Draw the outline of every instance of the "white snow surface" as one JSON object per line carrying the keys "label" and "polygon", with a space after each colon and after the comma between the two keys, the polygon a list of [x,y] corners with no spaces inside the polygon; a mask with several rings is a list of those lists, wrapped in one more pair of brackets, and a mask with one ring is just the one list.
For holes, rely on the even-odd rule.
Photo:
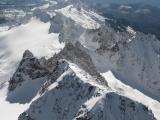
{"label": "white snow surface", "polygon": [[6,93],[8,88],[8,84],[7,86],[6,84],[4,88],[0,90],[0,109],[1,117],[0,119],[3,120],[17,120],[18,117],[20,113],[24,112],[29,106],[29,102],[28,104],[21,104],[17,103],[13,104],[10,103],[5,100],[6,98],[6,94],[8,93]]}
{"label": "white snow surface", "polygon": [[[7,97],[8,86],[7,82],[4,86],[0,91],[0,113],[4,113],[2,114],[1,115],[1,119],[4,120],[17,120],[20,114],[27,110],[32,102],[32,97],[36,96],[37,93],[43,83],[45,79],[43,77],[42,79],[36,80],[28,80],[22,83],[22,86],[19,87],[14,90],[16,91],[11,92],[9,96],[9,100],[14,103],[7,102],[9,101],[5,100],[8,99]],[[27,103],[22,103],[24,102],[29,101],[30,98],[31,100],[31,101]],[[21,103],[19,103],[20,101]]]}
{"label": "white snow surface", "polygon": [[126,28],[128,33],[135,35],[136,35],[136,32],[132,29],[134,28],[132,28],[129,26]]}
{"label": "white snow surface", "polygon": [[152,110],[154,115],[157,120],[160,120],[160,103],[157,101],[145,95],[141,92],[135,89],[134,89],[128,85],[127,85],[123,83],[119,80],[116,78],[115,77],[111,71],[109,71],[105,73],[101,73],[101,75],[105,77],[108,83],[108,84],[111,88],[113,90],[116,92],[117,92],[121,95],[129,98],[133,100],[143,104],[149,107],[149,109],[151,109]]}

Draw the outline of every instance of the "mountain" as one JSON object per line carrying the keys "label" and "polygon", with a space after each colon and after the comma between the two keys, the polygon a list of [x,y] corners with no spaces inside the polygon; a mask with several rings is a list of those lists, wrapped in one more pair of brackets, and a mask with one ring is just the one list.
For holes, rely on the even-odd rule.
{"label": "mountain", "polygon": [[[84,50],[91,56],[92,60],[96,67],[98,71],[102,72],[106,72],[109,70],[113,71],[115,75],[126,83],[131,85],[135,88],[137,88],[149,95],[158,99],[159,95],[159,89],[158,85],[159,77],[159,47],[160,43],[158,39],[154,36],[150,35],[146,35],[142,33],[135,31],[129,27],[126,28],[125,32],[117,32],[109,26],[100,28],[97,28],[95,22],[88,19],[83,18],[83,21],[88,24],[93,23],[91,24],[95,26],[92,28],[87,30],[84,30],[86,26],[81,25],[81,21],[75,21],[75,17],[76,15],[80,18],[83,14],[88,15],[87,11],[82,10],[82,15],[75,12],[75,16],[72,12],[72,10],[75,11],[73,7],[69,8],[63,10],[66,14],[67,9],[68,11],[67,15],[60,11],[61,15],[70,16],[72,22],[68,22],[62,30],[62,33],[60,37],[61,42],[63,40],[66,42],[71,42],[75,44],[78,42],[82,45],[79,46]],[[103,27],[104,21],[101,17],[100,22]],[[98,17],[95,15],[93,18],[97,19]],[[72,28],[73,32],[68,30]],[[72,25],[73,20],[76,22]],[[155,85],[153,81],[157,81]],[[79,25],[74,25],[76,23]],[[96,27],[94,31],[93,29]],[[91,16],[92,17],[92,13]]]}
{"label": "mountain", "polygon": [[146,33],[127,24],[123,21],[117,23],[117,18],[109,16],[106,11],[101,11],[107,9],[102,6],[95,6],[80,0],[61,0],[23,1],[17,0],[11,2],[9,1],[1,3],[5,21],[0,24],[0,51],[1,49],[0,58],[0,113],[4,113],[0,118],[7,120],[83,120],[123,120],[127,119],[132,120],[160,120],[160,85],[160,42],[156,35]]}
{"label": "mountain", "polygon": [[[93,77],[81,69],[76,65],[65,60],[56,58],[51,62],[54,64],[50,64],[50,60],[47,61],[40,59],[38,64],[36,57],[35,59],[32,54],[26,51],[22,60],[16,72],[13,77],[10,81],[9,88],[8,100],[12,102],[17,102],[21,103],[28,102],[28,98],[32,98],[32,103],[27,111],[21,114],[18,119],[21,120],[42,120],[46,119],[50,120],[55,119],[65,119],[69,120],[73,119],[77,120],[86,119],[100,120],[109,119],[115,120],[119,118],[123,119],[127,119],[129,118],[134,120],[143,119],[153,120],[155,119],[149,109],[140,103],[136,102],[118,94],[113,91],[104,84],[99,84],[101,83],[98,78]],[[33,96],[33,94],[36,90],[39,94]],[[112,111],[116,111],[116,116],[112,115]],[[53,69],[46,70],[47,68],[51,68],[52,65]],[[39,70],[34,68],[41,68]],[[31,64],[35,62],[37,64]],[[28,91],[28,86],[30,88]]]}

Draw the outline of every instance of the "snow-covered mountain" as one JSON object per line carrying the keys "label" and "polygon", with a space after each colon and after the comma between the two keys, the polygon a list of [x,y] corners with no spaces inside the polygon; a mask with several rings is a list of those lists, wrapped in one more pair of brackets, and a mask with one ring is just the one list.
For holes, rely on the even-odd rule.
{"label": "snow-covered mountain", "polygon": [[[0,5],[2,8],[2,14],[5,20],[0,25],[0,80],[0,113],[4,113],[0,118],[7,120],[94,120],[151,120],[160,120],[160,41],[153,35],[140,32],[135,30],[129,26],[122,31],[115,30],[107,20],[112,20],[90,8],[84,1],[78,0],[33,0],[24,2],[17,0],[13,2],[3,1]],[[13,113],[8,117],[8,112]],[[122,26],[117,26],[120,30]]]}
{"label": "snow-covered mountain", "polygon": [[[33,57],[33,55],[28,51],[26,51],[20,64],[16,72],[10,81],[9,87],[9,91],[7,100],[11,102],[15,102],[24,103],[28,102],[32,100],[31,104],[28,110],[21,114],[18,119],[21,120],[42,120],[46,119],[49,120],[56,119],[72,120],[86,119],[101,120],[110,119],[115,120],[120,119],[129,119],[136,120],[143,119],[154,120],[153,114],[151,112],[148,108],[140,103],[134,101],[118,94],[113,91],[109,88],[107,84],[101,84],[103,81],[98,78],[92,76],[85,71],[80,68],[76,65],[58,57],[52,58],[52,64],[50,64],[50,60],[41,59],[39,60]],[[86,64],[84,60],[81,64]],[[112,113],[116,110],[116,115]],[[35,93],[39,93],[36,95]],[[72,51],[75,52],[75,50]],[[53,69],[50,68],[53,67]]]}

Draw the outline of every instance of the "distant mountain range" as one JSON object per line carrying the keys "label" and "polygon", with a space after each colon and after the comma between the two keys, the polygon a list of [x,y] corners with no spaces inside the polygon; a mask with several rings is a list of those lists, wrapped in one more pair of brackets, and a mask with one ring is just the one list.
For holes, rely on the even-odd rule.
{"label": "distant mountain range", "polygon": [[147,4],[152,5],[159,7],[160,7],[160,1],[158,0],[85,0],[88,2],[93,3],[97,3],[105,5],[105,4],[112,3],[125,4],[139,3]]}
{"label": "distant mountain range", "polygon": [[[160,40],[160,23],[158,22],[160,19],[160,9],[159,7],[151,6],[153,5],[147,2],[143,3],[139,3],[135,1],[134,5],[133,2],[127,2],[127,1],[123,3],[116,1],[118,2],[114,2],[114,1],[109,3],[109,1],[103,4],[97,2],[96,4],[90,2],[86,4],[90,4],[93,8],[96,8],[98,12],[111,19],[109,21],[107,18],[106,22],[108,25],[108,23],[112,24],[112,28],[113,27],[116,29],[120,30],[120,29],[116,27],[121,26],[121,30],[125,29],[125,27],[130,26],[134,28],[135,30],[143,32],[147,34],[152,34],[156,35]],[[160,2],[159,4],[156,5],[160,5]],[[85,0],[84,2],[86,2]],[[107,3],[109,4],[106,4]]]}

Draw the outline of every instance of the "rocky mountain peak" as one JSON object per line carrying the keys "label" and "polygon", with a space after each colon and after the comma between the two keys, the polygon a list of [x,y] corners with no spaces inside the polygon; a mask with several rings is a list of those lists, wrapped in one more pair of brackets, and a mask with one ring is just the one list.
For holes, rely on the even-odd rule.
{"label": "rocky mountain peak", "polygon": [[34,56],[29,50],[25,50],[24,54],[23,55],[23,59],[29,58],[33,58]]}

